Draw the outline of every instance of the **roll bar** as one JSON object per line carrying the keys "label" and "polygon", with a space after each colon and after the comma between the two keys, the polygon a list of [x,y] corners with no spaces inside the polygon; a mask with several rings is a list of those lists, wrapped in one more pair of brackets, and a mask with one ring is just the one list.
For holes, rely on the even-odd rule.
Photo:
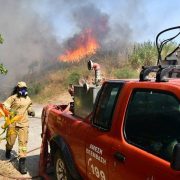
{"label": "roll bar", "polygon": [[[180,26],[175,26],[177,27],[172,27],[164,30],[159,33],[158,34],[156,37],[156,45],[158,53],[158,56],[157,65],[161,65],[162,59],[161,53],[164,46],[166,44],[174,39],[178,36],[180,35],[180,31],[174,36],[165,40],[163,40],[159,45],[159,37],[164,33],[168,31],[169,31],[173,30],[178,29],[180,30]],[[171,53],[166,56],[167,57],[174,53],[180,46],[179,44]]]}

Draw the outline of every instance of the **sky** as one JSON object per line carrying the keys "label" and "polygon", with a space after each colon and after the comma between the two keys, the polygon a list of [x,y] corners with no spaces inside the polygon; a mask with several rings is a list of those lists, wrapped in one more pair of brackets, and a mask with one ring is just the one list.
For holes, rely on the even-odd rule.
{"label": "sky", "polygon": [[28,74],[32,74],[36,71],[41,72],[46,72],[47,69],[53,66],[57,67],[57,57],[70,47],[72,49],[76,47],[76,41],[81,38],[83,38],[83,32],[89,28],[98,41],[102,48],[115,49],[122,51],[131,43],[149,41],[154,41],[157,34],[164,29],[180,25],[180,1],[176,0],[92,0],[0,0],[0,33],[4,39],[4,43],[0,47],[0,63],[3,63],[9,71],[6,77],[0,76],[0,83],[7,82],[3,87],[6,88],[8,83],[8,87],[18,81],[23,80],[24,75]]}
{"label": "sky", "polygon": [[[75,9],[80,5],[83,6],[84,4],[91,3],[95,5],[99,10],[109,16],[109,21],[110,25],[117,24],[127,25],[132,30],[133,34],[133,41],[140,41],[140,42],[149,40],[154,41],[156,36],[158,32],[167,28],[180,25],[179,17],[180,7],[180,1],[176,0],[150,0],[152,1],[144,0],[94,0],[86,1],[80,0],[69,0],[65,1],[61,0],[62,3],[56,4],[58,5],[62,4],[64,6],[58,7],[54,14],[49,7],[49,1],[44,0],[41,6],[39,4],[37,9],[39,14],[49,17],[53,24],[56,36],[60,39],[65,39],[73,35],[74,32],[78,31],[78,28],[72,17],[73,11]],[[53,5],[51,5],[51,6],[53,10]],[[118,31],[121,33],[121,30]],[[59,12],[57,10],[59,8]]]}

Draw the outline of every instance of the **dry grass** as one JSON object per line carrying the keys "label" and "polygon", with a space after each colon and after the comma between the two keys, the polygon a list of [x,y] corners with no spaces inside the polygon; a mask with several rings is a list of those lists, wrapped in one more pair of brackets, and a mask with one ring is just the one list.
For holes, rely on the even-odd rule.
{"label": "dry grass", "polygon": [[[84,63],[76,65],[72,65],[72,67],[69,67],[64,69],[48,72],[45,77],[44,77],[40,80],[40,84],[42,84],[42,89],[36,96],[32,97],[33,101],[37,103],[45,104],[51,102],[68,102],[72,99],[68,93],[68,88],[69,82],[70,84],[73,79],[74,75],[79,75],[80,79],[87,79],[91,81],[91,82],[94,81],[94,71],[89,71],[87,68],[85,63]],[[125,69],[123,72],[123,68],[119,66],[116,66],[110,62],[107,64],[101,62],[100,67],[101,65],[101,75],[103,79],[117,79],[116,74],[120,75],[126,73],[128,77],[129,73],[125,72],[129,70],[128,69],[125,65],[124,67]],[[131,72],[132,70],[131,68],[129,71]],[[118,71],[121,71],[122,68],[122,73]]]}
{"label": "dry grass", "polygon": [[[52,73],[46,75],[46,77],[43,77],[46,79],[45,84],[42,83],[43,88],[42,89],[37,95],[31,97],[33,101],[37,103],[44,104],[52,102],[57,102],[62,101],[65,99],[66,101],[70,101],[71,99],[70,95],[68,93],[68,85],[64,82],[66,82],[65,78],[66,79],[68,75],[69,74],[67,70],[63,70],[61,71],[52,72]],[[43,82],[43,78],[41,81]],[[65,98],[62,98],[63,97]]]}

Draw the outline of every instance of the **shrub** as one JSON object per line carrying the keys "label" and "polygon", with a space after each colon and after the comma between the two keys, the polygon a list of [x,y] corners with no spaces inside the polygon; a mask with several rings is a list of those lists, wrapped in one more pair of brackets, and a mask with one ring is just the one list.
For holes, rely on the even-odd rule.
{"label": "shrub", "polygon": [[79,80],[81,75],[77,72],[73,72],[68,76],[67,80],[68,84],[78,84]]}
{"label": "shrub", "polygon": [[121,79],[122,78],[128,79],[133,78],[137,78],[138,76],[138,72],[134,70],[129,68],[130,67],[126,67],[126,68],[119,69],[115,69],[113,75],[114,73],[115,78]]}
{"label": "shrub", "polygon": [[132,54],[129,57],[129,59],[132,67],[136,69],[139,69],[141,66],[146,65],[144,66],[154,65],[156,64],[157,56],[157,52],[155,44],[154,44],[151,42],[145,42],[143,43],[135,44],[134,47]]}
{"label": "shrub", "polygon": [[37,84],[32,84],[28,89],[28,93],[30,96],[34,96],[40,93],[43,88],[43,86],[39,83],[35,83]]}

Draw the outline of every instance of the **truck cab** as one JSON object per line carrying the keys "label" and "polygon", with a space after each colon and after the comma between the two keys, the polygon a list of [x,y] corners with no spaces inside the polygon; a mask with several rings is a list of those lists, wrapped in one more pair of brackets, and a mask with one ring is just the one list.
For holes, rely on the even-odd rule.
{"label": "truck cab", "polygon": [[[73,94],[74,101],[68,105],[48,105],[43,109],[42,116],[42,142],[40,158],[40,175],[46,178],[47,156],[48,158],[50,153],[50,161],[53,166],[56,179],[74,179],[79,180],[83,179],[96,180],[122,180],[176,180],[180,179],[180,86],[180,79],[170,76],[173,74],[178,74],[180,69],[178,65],[160,65],[147,67],[143,67],[140,73],[140,78],[136,80],[108,80],[99,85],[99,66],[93,66],[93,62],[88,62],[88,68],[94,67],[96,76],[95,81],[95,85],[91,87],[86,84],[82,86],[75,86]],[[152,72],[156,74],[156,78],[148,78],[148,74]]]}

